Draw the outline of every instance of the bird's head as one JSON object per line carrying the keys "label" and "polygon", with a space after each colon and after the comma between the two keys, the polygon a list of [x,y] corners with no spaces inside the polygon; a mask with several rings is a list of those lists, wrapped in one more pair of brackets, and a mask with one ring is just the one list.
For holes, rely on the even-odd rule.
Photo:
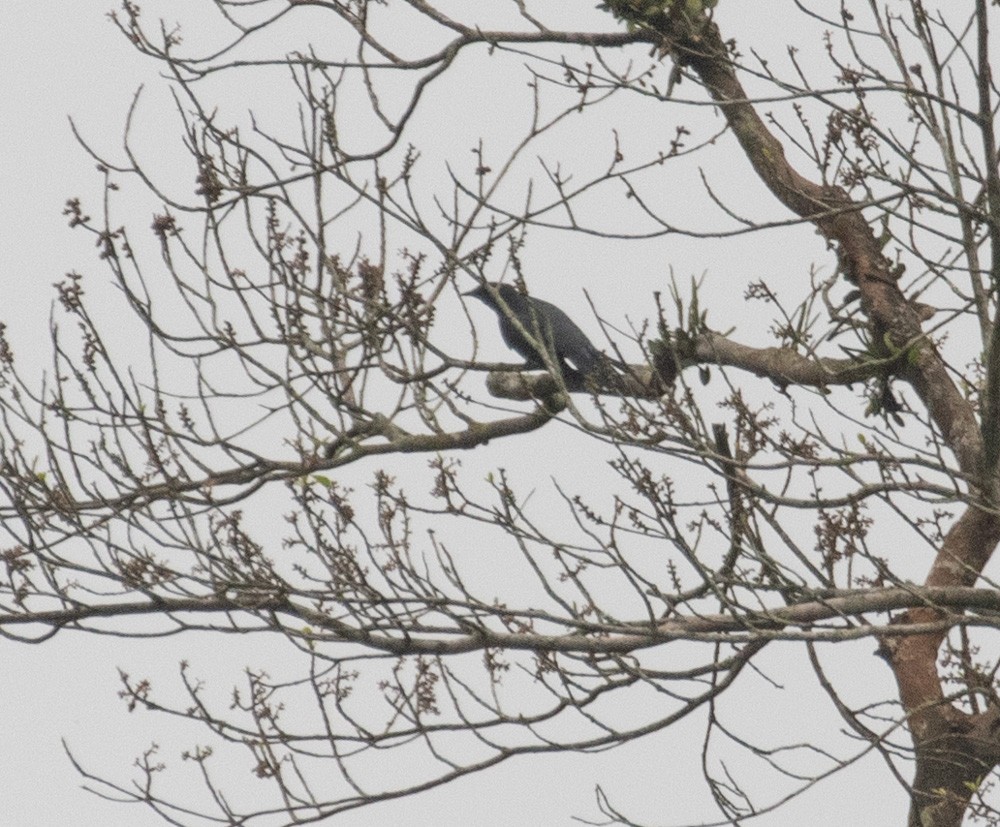
{"label": "bird's head", "polygon": [[473,289],[462,293],[462,296],[474,298],[486,302],[490,302],[490,296],[487,290],[482,283]]}
{"label": "bird's head", "polygon": [[491,306],[496,306],[495,295],[489,288],[492,288],[504,301],[509,303],[516,294],[516,289],[508,285],[495,282],[485,282],[480,284],[472,290],[462,293],[463,296],[474,298],[479,300]]}

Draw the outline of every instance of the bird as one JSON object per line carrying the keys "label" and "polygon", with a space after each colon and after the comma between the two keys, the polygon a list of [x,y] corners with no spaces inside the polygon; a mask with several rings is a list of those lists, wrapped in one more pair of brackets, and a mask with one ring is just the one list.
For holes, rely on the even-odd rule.
{"label": "bird", "polygon": [[[595,347],[579,327],[558,307],[546,301],[526,295],[512,285],[493,282],[485,282],[462,295],[480,300],[496,313],[502,338],[507,345],[525,359],[525,370],[548,370],[539,348],[544,347],[560,370],[566,382],[584,384],[586,377],[596,381],[603,379],[611,360]],[[519,327],[529,334],[529,340]]]}

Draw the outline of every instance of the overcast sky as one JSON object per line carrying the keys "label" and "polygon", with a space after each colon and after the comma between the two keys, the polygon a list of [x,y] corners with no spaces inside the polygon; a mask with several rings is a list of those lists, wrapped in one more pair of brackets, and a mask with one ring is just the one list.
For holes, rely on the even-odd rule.
{"label": "overcast sky", "polygon": [[[3,288],[0,318],[9,325],[20,364],[44,364],[52,284],[74,268],[97,279],[101,273],[90,236],[69,231],[62,209],[67,197],[99,200],[101,178],[70,132],[67,117],[73,115],[85,136],[115,150],[129,103],[139,83],[162,84],[151,67],[138,61],[102,13],[101,2],[45,3],[14,0],[1,13],[0,64],[4,81],[3,115],[0,119],[0,280]],[[62,747],[63,738],[84,764],[124,780],[130,760],[157,737],[154,722],[140,713],[128,715],[116,696],[118,667],[170,677],[181,657],[212,658],[219,642],[193,638],[132,642],[64,633],[39,646],[0,642],[0,734],[0,822],[16,826],[97,825],[136,827],[163,823],[142,809],[111,804],[85,792]],[[482,825],[570,824],[569,815],[596,817],[592,791],[599,782],[665,825],[679,821],[699,767],[673,765],[670,739],[646,740],[602,756],[526,759],[407,802],[363,811],[334,821],[339,825],[415,824]],[[707,271],[720,278],[715,288],[731,314],[742,312],[725,282],[725,268],[758,266],[780,280],[778,267],[803,268],[823,247],[807,227],[786,234],[802,245],[802,257],[775,260],[768,247],[775,236],[738,239],[730,243],[637,248],[627,260],[616,253],[592,266],[593,250],[586,244],[532,252],[538,274],[570,269],[586,273],[581,280],[607,313],[613,309],[621,319],[646,314],[652,289],[663,289],[669,262],[683,280]],[[852,806],[859,806],[858,823],[878,824],[871,802],[880,800],[895,819],[902,810],[901,792],[876,773],[860,767],[846,771],[846,786],[858,791],[854,799],[834,798],[825,814],[812,797],[760,825],[806,823],[819,826],[849,823]],[[236,664],[253,656],[252,643],[225,641]],[[699,721],[689,721],[669,733],[671,739],[700,738]],[[615,267],[641,274],[622,292]],[[577,319],[587,313],[583,293],[568,300]],[[539,275],[537,293],[544,296],[558,285]],[[873,657],[866,657],[874,680],[886,681]],[[489,358],[505,359],[502,344],[492,342]],[[805,677],[788,672],[789,695],[795,698],[794,684]],[[766,724],[767,709],[749,710]],[[177,17],[196,3],[177,4]],[[733,178],[747,174],[741,166],[732,170]],[[762,4],[773,12],[787,3]],[[147,228],[148,218],[138,217],[135,224]],[[268,89],[253,90],[266,99]]]}

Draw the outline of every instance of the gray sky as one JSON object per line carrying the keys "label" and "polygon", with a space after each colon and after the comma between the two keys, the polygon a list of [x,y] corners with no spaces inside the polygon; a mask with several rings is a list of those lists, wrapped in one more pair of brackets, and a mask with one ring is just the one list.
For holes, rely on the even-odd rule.
{"label": "gray sky", "polygon": [[[104,149],[116,152],[128,104],[139,83],[160,84],[154,72],[137,60],[102,14],[101,3],[36,3],[23,0],[5,5],[0,63],[5,90],[0,133],[0,192],[0,274],[5,300],[1,313],[22,364],[44,365],[51,286],[72,268],[97,281],[103,277],[90,236],[69,231],[62,209],[66,198],[79,195],[96,210],[102,178],[71,135],[66,116],[73,115],[84,134]],[[60,743],[65,739],[82,763],[123,780],[133,757],[159,736],[159,723],[143,713],[128,714],[117,697],[117,667],[173,681],[180,658],[208,661],[218,656],[218,643],[202,636],[142,642],[64,634],[38,647],[0,642],[0,727],[6,746],[0,753],[0,800],[5,824],[37,826],[79,824],[137,827],[162,823],[141,809],[111,804],[85,792]],[[570,824],[569,815],[597,817],[592,792],[598,783],[645,818],[669,825],[682,819],[700,768],[672,764],[673,743],[700,739],[700,717],[660,736],[598,756],[525,759],[423,796],[336,819],[338,825],[412,824],[481,825]],[[581,280],[608,316],[640,318],[649,313],[651,290],[663,288],[670,263],[681,280],[709,271],[724,313],[738,319],[745,312],[726,284],[726,269],[756,267],[776,279],[799,277],[810,261],[821,258],[822,245],[810,230],[800,228],[780,237],[801,245],[801,257],[776,260],[770,248],[777,234],[735,240],[726,244],[674,241],[630,247],[627,260],[586,243],[539,245],[531,253],[538,295],[546,298],[557,285],[541,276],[565,270],[585,273]],[[877,823],[872,801],[882,801],[895,819],[903,810],[902,796],[878,764],[847,769],[828,802],[828,818],[812,796],[759,825]],[[819,698],[802,674],[787,670],[787,709],[794,709],[798,698]],[[259,654],[252,641],[224,641],[235,669]],[[889,675],[868,652],[872,643],[861,643],[853,656],[884,683]],[[581,293],[566,306],[577,319],[587,318],[587,304]],[[165,746],[162,757],[176,767],[180,737]],[[502,344],[485,344],[489,358],[506,359]],[[812,721],[814,709],[806,704],[798,710],[805,728]],[[769,706],[747,711],[767,726]],[[621,291],[617,268],[629,270],[629,290]],[[748,180],[740,166],[731,170],[732,181]],[[140,212],[134,223],[146,229],[150,220]],[[177,4],[177,18],[197,3]],[[763,4],[773,14],[786,4]],[[484,122],[498,113],[483,110]],[[255,89],[265,100],[268,89]],[[803,681],[801,695],[792,687]]]}

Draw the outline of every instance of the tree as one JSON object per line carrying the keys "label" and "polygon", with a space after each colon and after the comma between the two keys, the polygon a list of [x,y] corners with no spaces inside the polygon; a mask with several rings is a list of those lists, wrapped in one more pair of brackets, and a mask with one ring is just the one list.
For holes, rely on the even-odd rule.
{"label": "tree", "polygon": [[[150,117],[138,92],[118,152],[87,143],[105,180],[101,212],[75,196],[65,206],[71,227],[92,234],[115,294],[77,272],[59,284],[49,373],[27,376],[14,347],[0,340],[4,636],[37,641],[67,630],[130,636],[251,634],[276,648],[221,691],[182,663],[178,682],[121,674],[125,703],[198,727],[201,745],[183,756],[200,772],[203,798],[169,786],[178,763],[149,750],[132,782],[79,765],[97,788],[149,805],[172,823],[285,824],[316,821],[389,798],[415,794],[527,754],[599,751],[699,718],[705,740],[670,748],[701,756],[707,787],[724,823],[741,823],[775,808],[870,753],[908,793],[910,825],[959,825],[966,815],[999,823],[991,791],[1000,753],[996,642],[1000,597],[988,567],[1000,537],[1000,333],[994,323],[1000,286],[1000,195],[990,31],[996,8],[912,2],[795,5],[819,41],[790,43],[783,65],[741,37],[744,10],[688,0],[613,0],[564,15],[534,4],[216,0],[210,34],[198,20],[195,47],[127,1],[111,18],[132,46],[160,66],[174,97],[179,140],[172,143],[165,109]],[[629,362],[628,380],[604,387],[475,357],[497,329],[458,295],[489,278],[562,299],[579,293],[576,273],[541,274],[539,246],[597,245],[621,262],[614,283],[632,283],[625,251],[688,236],[707,249],[750,234],[764,258],[805,227],[828,245],[791,285],[747,275],[742,262],[700,281],[662,274],[645,319],[629,326],[606,297],[596,302],[608,352]],[[719,710],[774,648],[808,665],[855,746],[801,745],[797,723],[774,715],[767,743],[750,741]],[[448,155],[447,133],[472,128],[497,79],[525,109],[520,135],[483,130],[471,154]],[[511,446],[503,467],[467,470],[462,453],[489,443]],[[867,680],[875,649],[894,677],[897,696],[873,695]],[[767,780],[749,779],[724,758],[738,748],[773,770]],[[159,203],[151,219],[116,198],[136,183]],[[516,459],[534,433],[560,443],[527,468]],[[725,187],[738,158],[770,195]],[[711,297],[714,279],[738,280],[747,309]],[[629,803],[597,794],[604,819],[629,825]],[[177,146],[187,155],[188,180],[163,172]],[[833,674],[830,650],[855,659],[852,674]]]}

